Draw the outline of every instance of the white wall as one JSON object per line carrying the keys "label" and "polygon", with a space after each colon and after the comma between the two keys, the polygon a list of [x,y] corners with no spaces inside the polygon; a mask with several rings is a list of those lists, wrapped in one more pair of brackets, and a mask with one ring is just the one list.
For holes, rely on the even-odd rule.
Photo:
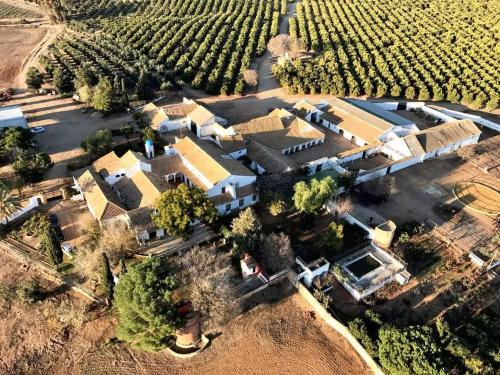
{"label": "white wall", "polygon": [[454,111],[452,110],[445,109],[441,111],[446,115],[448,115],[456,119],[469,119],[481,125],[489,128],[494,130],[498,132],[500,132],[500,124],[498,124],[492,121],[487,120],[479,116],[461,112]]}
{"label": "white wall", "polygon": [[217,206],[216,207],[220,215],[223,216],[232,212],[233,211],[238,209],[242,209],[252,205],[258,202],[259,200],[258,194],[255,201],[253,201],[253,195],[248,195],[250,196],[243,197],[244,202],[243,206],[239,206],[239,199],[236,199],[230,202],[231,206],[231,211],[226,211],[226,204],[222,204]]}
{"label": "white wall", "polygon": [[29,199],[29,203],[26,207],[22,208],[11,215],[7,218],[3,218],[0,222],[0,223],[4,225],[17,219],[23,215],[28,213],[32,210],[40,205],[39,201],[43,200],[41,196],[34,196]]}
{"label": "white wall", "polygon": [[226,186],[226,192],[229,192],[229,188],[227,188],[231,183],[234,185],[239,184],[239,188],[256,182],[256,176],[240,176],[232,175],[225,179],[225,180],[221,181],[216,184],[210,189],[207,192],[208,197],[213,197],[222,194],[222,188]]}

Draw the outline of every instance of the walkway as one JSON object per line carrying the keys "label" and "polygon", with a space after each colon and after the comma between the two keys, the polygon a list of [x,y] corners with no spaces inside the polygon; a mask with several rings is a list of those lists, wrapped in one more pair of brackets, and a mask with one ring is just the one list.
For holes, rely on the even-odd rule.
{"label": "walkway", "polygon": [[168,237],[163,240],[154,242],[145,249],[142,253],[142,255],[155,256],[167,256],[190,249],[194,246],[209,242],[218,236],[210,229],[202,225],[196,225],[192,234],[188,240],[184,241],[180,238],[176,238]]}
{"label": "walkway", "polygon": [[[284,90],[280,87],[278,82],[272,74],[272,67],[276,60],[267,48],[265,52],[258,62],[259,66],[258,68],[259,80],[257,94],[270,91],[280,91],[280,93],[284,93]],[[296,2],[287,4],[287,14],[283,17],[281,21],[279,30],[279,34],[288,34],[289,23],[289,19],[291,16],[295,16],[296,10]],[[275,93],[273,96],[277,96]]]}

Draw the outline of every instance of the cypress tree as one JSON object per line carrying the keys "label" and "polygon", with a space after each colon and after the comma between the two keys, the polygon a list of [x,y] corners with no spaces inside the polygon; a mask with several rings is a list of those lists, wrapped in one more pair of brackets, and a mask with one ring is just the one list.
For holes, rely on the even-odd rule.
{"label": "cypress tree", "polygon": [[105,294],[108,305],[113,298],[114,282],[114,278],[110,266],[109,259],[104,251],[101,256],[101,273],[103,290]]}

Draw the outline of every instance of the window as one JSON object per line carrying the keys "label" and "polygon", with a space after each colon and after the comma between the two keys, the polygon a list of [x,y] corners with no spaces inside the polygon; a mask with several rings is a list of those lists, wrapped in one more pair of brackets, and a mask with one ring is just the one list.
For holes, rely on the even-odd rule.
{"label": "window", "polygon": [[254,201],[255,202],[257,198],[258,197],[254,194],[252,197],[252,201]]}
{"label": "window", "polygon": [[226,191],[226,187],[222,187],[221,192],[223,195]]}
{"label": "window", "polygon": [[229,203],[227,204],[226,205],[226,212],[230,212],[231,210],[231,204]]}
{"label": "window", "polygon": [[239,202],[239,207],[242,207],[244,204],[244,199],[240,199]]}

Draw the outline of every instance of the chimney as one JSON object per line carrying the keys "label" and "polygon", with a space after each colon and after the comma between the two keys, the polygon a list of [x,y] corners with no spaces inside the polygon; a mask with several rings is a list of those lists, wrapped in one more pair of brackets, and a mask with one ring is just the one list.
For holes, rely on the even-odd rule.
{"label": "chimney", "polygon": [[145,147],[146,157],[149,159],[154,158],[154,148],[153,141],[148,139],[145,142]]}
{"label": "chimney", "polygon": [[174,155],[176,152],[172,145],[166,145],[168,146],[164,146],[165,155],[170,156],[170,155]]}

